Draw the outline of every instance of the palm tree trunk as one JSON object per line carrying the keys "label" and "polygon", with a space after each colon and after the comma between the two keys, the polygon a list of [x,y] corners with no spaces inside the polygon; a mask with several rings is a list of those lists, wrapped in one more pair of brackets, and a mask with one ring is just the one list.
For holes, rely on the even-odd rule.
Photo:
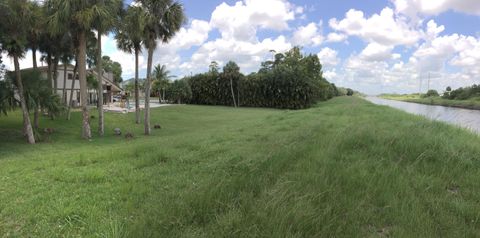
{"label": "palm tree trunk", "polygon": [[67,120],[70,120],[71,118],[71,109],[73,101],[73,96],[75,85],[76,78],[77,74],[78,64],[78,58],[76,58],[76,63],[74,69],[72,82],[71,87],[70,97],[69,100],[67,112]]}
{"label": "palm tree trunk", "polygon": [[58,67],[59,61],[58,57],[55,57],[53,61],[53,79],[54,85],[53,83],[54,90],[55,95],[57,93],[58,85]]}
{"label": "palm tree trunk", "polygon": [[64,66],[64,77],[63,82],[62,97],[62,101],[65,105],[66,103],[66,91],[67,75],[67,63],[65,62],[63,62]]}
{"label": "palm tree trunk", "polygon": [[32,55],[33,67],[36,71],[38,67],[37,66],[37,62],[36,51],[37,51],[36,47],[33,47],[32,50]]}
{"label": "palm tree trunk", "polygon": [[99,28],[98,32],[97,51],[97,69],[98,91],[98,121],[99,125],[98,130],[99,135],[102,136],[104,135],[104,122],[103,101],[103,79],[102,58],[102,32]]}
{"label": "palm tree trunk", "polygon": [[37,129],[39,128],[39,109],[38,105],[35,105],[34,110],[34,128]]}
{"label": "palm tree trunk", "polygon": [[23,81],[22,83],[20,68],[19,64],[19,60],[17,56],[14,56],[14,64],[15,70],[18,89],[18,93],[20,100],[21,107],[23,116],[23,130],[27,138],[27,142],[30,144],[35,144],[35,140],[32,127],[30,120],[28,109],[26,104],[23,86]]}
{"label": "palm tree trunk", "polygon": [[145,83],[145,98],[144,119],[144,129],[145,135],[150,135],[150,130],[151,132],[150,125],[150,92],[151,84],[150,86],[151,78],[151,73],[152,67],[153,55],[154,47],[152,46],[152,42],[150,42],[148,49],[148,53],[147,72],[147,77]]}
{"label": "palm tree trunk", "polygon": [[78,66],[80,86],[81,105],[82,111],[82,137],[85,139],[91,139],[91,131],[89,119],[89,112],[87,106],[87,92],[86,69],[86,34],[83,30],[79,35],[79,51],[78,49],[79,54],[78,59],[79,59]]}
{"label": "palm tree trunk", "polygon": [[[37,102],[34,108],[34,128],[37,129],[39,128],[39,110],[40,110],[38,105]],[[38,69],[37,60],[36,51],[37,51],[36,47],[32,47],[32,55],[33,69],[36,70]]]}
{"label": "palm tree trunk", "polygon": [[135,49],[135,81],[134,85],[135,89],[135,106],[136,120],[136,124],[140,124],[140,114],[139,95],[139,87],[138,83],[139,71],[139,65],[138,61],[139,53],[139,49]]}
{"label": "palm tree trunk", "polygon": [[237,106],[235,98],[234,90],[233,89],[233,81],[231,77],[230,80],[231,92],[232,96],[235,109]]}
{"label": "palm tree trunk", "polygon": [[47,73],[47,77],[49,84],[49,86],[53,93],[53,87],[52,70],[52,62],[50,53],[47,53],[47,66],[48,64]]}
{"label": "palm tree trunk", "polygon": [[[58,57],[55,57],[53,61],[53,93],[54,95],[58,93],[58,67],[59,61]],[[54,120],[55,117],[53,113],[49,112],[49,113],[51,120]]]}

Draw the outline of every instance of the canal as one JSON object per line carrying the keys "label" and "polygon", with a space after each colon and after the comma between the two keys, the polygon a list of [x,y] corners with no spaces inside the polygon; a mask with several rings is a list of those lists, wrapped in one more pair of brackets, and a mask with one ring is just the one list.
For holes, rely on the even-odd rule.
{"label": "canal", "polygon": [[474,110],[457,108],[440,106],[432,105],[428,105],[392,100],[385,99],[369,96],[365,98],[371,102],[380,105],[384,105],[399,109],[413,114],[420,115],[424,116],[430,119],[435,120],[441,121],[460,126],[474,131],[480,134],[480,110]]}

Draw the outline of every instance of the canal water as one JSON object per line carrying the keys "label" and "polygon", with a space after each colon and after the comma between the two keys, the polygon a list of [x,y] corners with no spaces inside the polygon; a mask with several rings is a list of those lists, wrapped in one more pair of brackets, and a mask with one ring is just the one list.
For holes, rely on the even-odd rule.
{"label": "canal water", "polygon": [[405,111],[412,114],[421,115],[433,120],[441,121],[460,126],[474,131],[480,134],[480,110],[474,110],[457,108],[440,106],[428,105],[406,102],[391,100],[384,99],[376,97],[369,97],[371,96],[365,98],[371,102],[380,105],[385,105]]}

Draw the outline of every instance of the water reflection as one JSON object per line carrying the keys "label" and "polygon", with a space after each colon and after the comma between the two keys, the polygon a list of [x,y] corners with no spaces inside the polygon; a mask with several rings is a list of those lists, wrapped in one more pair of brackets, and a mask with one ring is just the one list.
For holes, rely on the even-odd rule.
{"label": "water reflection", "polygon": [[376,97],[366,97],[366,99],[376,104],[385,105],[405,111],[413,114],[420,115],[424,116],[430,119],[437,120],[453,124],[476,131],[478,133],[480,133],[480,110],[473,110],[440,106],[427,105],[384,99]]}

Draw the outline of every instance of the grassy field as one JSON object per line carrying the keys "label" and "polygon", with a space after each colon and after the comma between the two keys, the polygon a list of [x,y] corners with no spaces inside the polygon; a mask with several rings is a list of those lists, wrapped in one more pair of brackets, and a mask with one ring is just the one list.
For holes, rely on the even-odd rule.
{"label": "grassy field", "polygon": [[[307,110],[236,109],[224,107],[192,106],[171,106],[152,110],[152,123],[161,123],[163,128],[147,138],[141,135],[142,125],[133,125],[134,115],[110,114],[106,115],[107,136],[87,142],[80,139],[80,114],[74,114],[72,122],[43,120],[41,124],[57,129],[53,135],[44,137],[45,142],[32,146],[26,145],[20,137],[21,120],[18,113],[0,119],[0,237],[20,236],[37,237],[342,237],[473,237],[480,235],[480,138],[464,130],[404,113],[387,107],[375,105],[355,97],[340,97]],[[130,140],[112,135],[115,127],[134,133],[136,137]]]}
{"label": "grassy field", "polygon": [[408,95],[383,95],[380,97],[388,99],[404,101],[430,105],[438,105],[450,107],[454,107],[470,109],[480,110],[480,98],[476,98],[464,100],[456,100],[446,99],[439,97],[434,97],[422,98],[417,94],[412,94]]}

